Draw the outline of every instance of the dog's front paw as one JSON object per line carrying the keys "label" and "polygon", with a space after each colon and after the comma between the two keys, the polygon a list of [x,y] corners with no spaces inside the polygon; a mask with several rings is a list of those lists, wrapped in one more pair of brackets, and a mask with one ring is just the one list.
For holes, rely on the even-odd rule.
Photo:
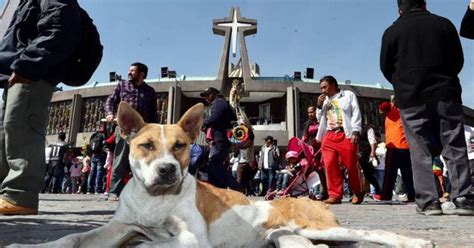
{"label": "dog's front paw", "polygon": [[167,217],[163,223],[164,228],[168,230],[173,236],[179,235],[181,232],[186,231],[187,231],[187,226],[186,222],[182,219],[174,215],[171,215]]}
{"label": "dog's front paw", "polygon": [[199,243],[198,240],[195,235],[188,230],[186,222],[182,219],[174,215],[169,215],[165,220],[163,224],[164,227],[174,236],[175,236],[180,247],[199,247]]}

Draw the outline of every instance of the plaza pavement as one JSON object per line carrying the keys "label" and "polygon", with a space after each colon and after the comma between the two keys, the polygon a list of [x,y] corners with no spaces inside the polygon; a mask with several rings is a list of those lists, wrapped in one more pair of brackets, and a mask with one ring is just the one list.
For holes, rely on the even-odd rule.
{"label": "plaza pavement", "polygon": [[[107,202],[105,196],[97,195],[79,195],[41,194],[40,199],[39,215],[33,216],[0,216],[0,247],[14,243],[37,243],[54,240],[71,233],[83,232],[102,225],[111,218],[118,202]],[[396,202],[392,205],[372,201],[367,199],[362,205],[357,206],[350,204],[348,199],[344,200],[343,204],[330,207],[336,214],[342,226],[351,228],[364,229],[381,229],[412,237],[421,238],[431,240],[439,247],[474,247],[474,217],[446,216],[428,217],[415,214],[415,205]]]}

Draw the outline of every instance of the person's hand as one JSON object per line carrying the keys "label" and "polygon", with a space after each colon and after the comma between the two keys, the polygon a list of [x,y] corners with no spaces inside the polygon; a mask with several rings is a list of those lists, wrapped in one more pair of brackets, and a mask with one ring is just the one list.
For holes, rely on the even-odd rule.
{"label": "person's hand", "polygon": [[110,115],[112,114],[106,116],[107,123],[108,122],[113,122],[114,118],[114,115]]}
{"label": "person's hand", "polygon": [[353,133],[351,137],[351,144],[356,145],[358,144],[359,136],[359,132],[353,132]]}
{"label": "person's hand", "polygon": [[317,102],[317,108],[321,109],[326,98],[326,94],[322,94],[318,97]]}
{"label": "person's hand", "polygon": [[13,72],[8,80],[10,86],[12,86],[17,83],[28,84],[32,82],[32,80],[26,78],[20,75]]}

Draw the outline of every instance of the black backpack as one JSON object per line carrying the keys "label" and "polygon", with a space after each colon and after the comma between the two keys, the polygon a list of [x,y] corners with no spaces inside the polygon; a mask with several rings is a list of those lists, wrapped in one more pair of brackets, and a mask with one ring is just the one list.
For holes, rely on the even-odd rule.
{"label": "black backpack", "polygon": [[104,141],[104,136],[102,133],[98,132],[96,132],[91,138],[90,146],[92,152],[99,152],[103,151]]}
{"label": "black backpack", "polygon": [[90,79],[97,68],[103,56],[103,47],[100,41],[100,36],[96,27],[93,23],[93,21],[85,10],[80,7],[78,3],[76,3],[80,12],[81,22],[81,39],[69,62],[68,69],[63,80],[63,83],[69,86],[80,86],[86,84]]}

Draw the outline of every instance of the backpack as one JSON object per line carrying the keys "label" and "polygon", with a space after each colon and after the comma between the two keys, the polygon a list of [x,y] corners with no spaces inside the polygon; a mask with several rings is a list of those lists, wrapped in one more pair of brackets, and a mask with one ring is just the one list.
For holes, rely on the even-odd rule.
{"label": "backpack", "polygon": [[86,84],[90,79],[97,68],[103,56],[103,47],[100,41],[100,36],[97,29],[92,20],[85,10],[80,7],[78,3],[76,3],[80,13],[81,21],[80,26],[81,34],[81,39],[73,54],[68,62],[68,70],[64,76],[63,83],[69,86],[80,86]]}
{"label": "backpack", "polygon": [[98,132],[94,134],[93,135],[90,143],[92,153],[93,152],[99,152],[103,151],[104,141],[104,135],[101,133]]}

